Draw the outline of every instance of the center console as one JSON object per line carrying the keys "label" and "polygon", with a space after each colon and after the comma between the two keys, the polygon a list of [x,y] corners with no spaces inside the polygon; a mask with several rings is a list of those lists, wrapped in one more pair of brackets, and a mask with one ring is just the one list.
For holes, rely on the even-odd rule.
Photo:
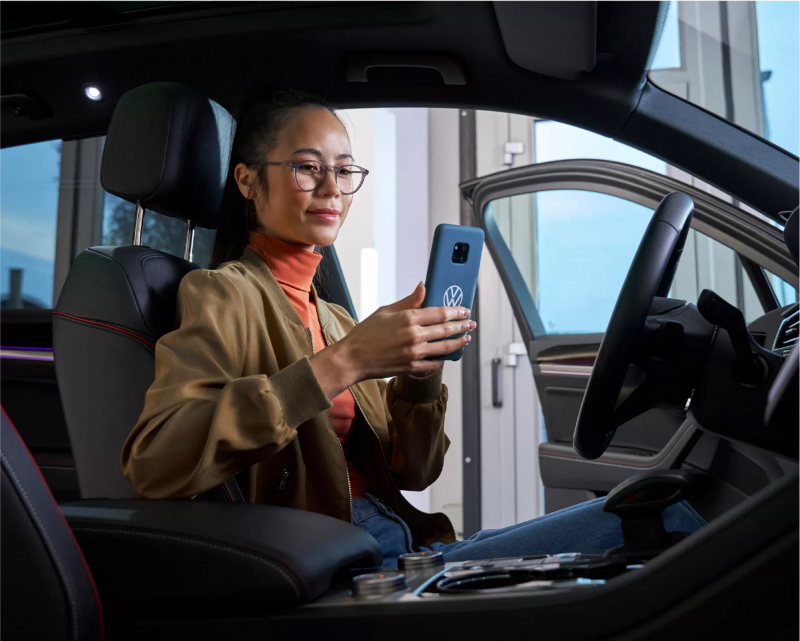
{"label": "center console", "polygon": [[697,484],[697,477],[687,470],[656,470],[629,478],[605,497],[604,510],[619,516],[623,543],[601,555],[572,553],[471,560],[447,564],[441,552],[418,552],[399,556],[398,567],[374,571],[351,571],[351,576],[335,585],[318,603],[323,604],[451,598],[468,595],[502,594],[572,589],[589,589],[606,584],[609,580],[643,568],[645,563],[685,537],[686,533],[665,531],[662,514],[665,508],[684,499]]}
{"label": "center console", "polygon": [[644,564],[628,562],[625,558],[571,553],[475,560],[446,564],[440,552],[428,553],[430,562],[427,566],[415,564],[418,553],[401,556],[398,563],[401,568],[358,574],[336,586],[314,604],[305,607],[353,604],[357,603],[411,601],[422,599],[456,598],[467,595],[504,594],[569,589],[589,589],[606,584],[610,579],[642,568]]}

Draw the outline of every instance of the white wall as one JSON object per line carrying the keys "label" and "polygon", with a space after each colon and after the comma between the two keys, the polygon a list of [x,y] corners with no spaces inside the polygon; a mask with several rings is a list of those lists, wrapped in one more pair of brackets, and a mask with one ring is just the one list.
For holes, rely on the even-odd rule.
{"label": "white wall", "polygon": [[[362,249],[374,247],[373,234],[373,216],[375,189],[374,174],[370,173],[364,184],[354,196],[348,215],[335,244],[340,263],[346,279],[355,309],[360,313],[361,309],[361,265]],[[374,164],[374,145],[373,124],[374,120],[372,110],[366,109],[342,110],[340,113],[350,136],[351,145],[356,164],[372,169]]]}
{"label": "white wall", "polygon": [[[373,245],[377,252],[378,273],[377,284],[378,285],[375,308],[393,303],[398,299],[396,292],[396,266],[398,250],[396,228],[397,192],[397,143],[398,139],[395,114],[387,109],[373,109],[373,162],[370,177],[374,177],[373,208],[372,214],[373,224]],[[364,318],[375,310],[366,308],[361,312]]]}
{"label": "white wall", "polygon": [[396,219],[396,292],[399,299],[411,293],[420,281],[424,281],[428,262],[431,235],[429,229],[430,212],[429,208],[430,184],[432,178],[429,174],[429,109],[400,108],[389,110],[395,115],[397,136],[396,145],[397,160]]}

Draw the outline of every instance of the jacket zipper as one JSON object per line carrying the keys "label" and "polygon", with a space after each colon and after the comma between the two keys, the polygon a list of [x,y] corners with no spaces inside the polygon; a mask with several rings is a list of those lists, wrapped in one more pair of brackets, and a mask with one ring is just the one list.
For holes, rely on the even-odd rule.
{"label": "jacket zipper", "polygon": [[[340,449],[345,466],[346,475],[348,490],[349,506],[350,522],[353,523],[352,492],[346,456],[339,438],[334,429],[327,410],[325,412],[328,423]],[[309,328],[304,328],[306,331],[310,341],[312,352],[312,354],[315,353],[314,346],[313,336]],[[323,331],[323,335],[328,343],[329,345],[329,340],[324,330]]]}
{"label": "jacket zipper", "polygon": [[288,468],[283,468],[278,487],[274,493],[272,501],[275,502],[278,498],[281,492],[285,489],[286,482],[290,474]]}
{"label": "jacket zipper", "polygon": [[284,468],[281,476],[279,485],[278,490],[281,491],[285,488],[286,482],[289,476],[289,470],[285,468]]}
{"label": "jacket zipper", "polygon": [[[396,491],[400,494],[400,491],[391,475],[388,462],[380,438],[369,420],[357,395],[351,386],[348,389],[353,397],[356,404],[370,430],[378,442],[382,457],[388,473],[389,478]],[[330,345],[331,341],[327,333],[323,327],[322,331],[328,345]],[[409,549],[411,549],[411,545],[409,541]],[[348,484],[349,482],[349,474],[348,476]],[[312,340],[312,347],[313,345],[313,338]]]}
{"label": "jacket zipper", "polygon": [[[349,390],[364,419],[377,441],[382,455],[383,460],[387,470],[389,479],[397,492],[400,493],[392,477],[382,444],[378,435],[374,428],[371,424],[355,392],[351,386]],[[396,521],[403,531],[405,536],[408,550],[413,551],[412,547],[412,543],[406,530],[407,526],[399,517],[394,517],[388,514],[383,515],[387,518]]]}

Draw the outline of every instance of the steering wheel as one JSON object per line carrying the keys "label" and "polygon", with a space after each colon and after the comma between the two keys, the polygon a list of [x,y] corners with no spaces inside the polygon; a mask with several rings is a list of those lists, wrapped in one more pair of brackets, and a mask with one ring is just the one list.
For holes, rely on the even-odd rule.
{"label": "steering wheel", "polygon": [[640,344],[646,321],[655,297],[668,295],[690,227],[694,203],[688,196],[680,192],[667,194],[658,206],[647,228],[628,272],[597,355],[579,412],[573,439],[574,450],[583,458],[596,459],[605,452],[618,427],[633,417],[620,410],[631,381],[626,379]]}

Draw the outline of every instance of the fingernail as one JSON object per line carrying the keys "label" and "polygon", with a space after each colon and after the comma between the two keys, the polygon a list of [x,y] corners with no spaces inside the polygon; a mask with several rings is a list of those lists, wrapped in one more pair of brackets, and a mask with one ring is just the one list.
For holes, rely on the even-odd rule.
{"label": "fingernail", "polygon": [[471,335],[467,335],[465,336],[465,340],[467,343],[471,342],[472,339]]}
{"label": "fingernail", "polygon": [[469,309],[463,308],[461,312],[462,316],[466,317],[467,316],[469,315],[470,311]]}
{"label": "fingernail", "polygon": [[477,327],[477,323],[474,321],[469,321],[469,326],[471,329],[475,329]]}

